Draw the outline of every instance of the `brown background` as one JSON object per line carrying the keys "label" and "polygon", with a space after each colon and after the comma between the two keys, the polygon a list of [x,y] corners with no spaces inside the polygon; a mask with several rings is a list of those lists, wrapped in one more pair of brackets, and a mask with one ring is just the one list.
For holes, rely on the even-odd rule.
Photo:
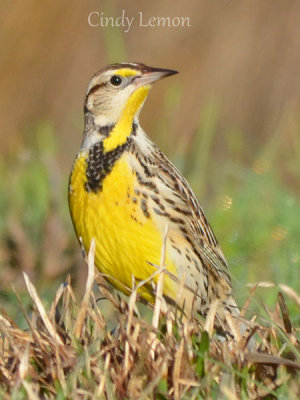
{"label": "brown background", "polygon": [[[70,164],[81,137],[83,98],[90,76],[109,62],[126,61],[140,61],[153,66],[169,67],[180,71],[180,75],[173,78],[173,83],[181,90],[181,98],[177,108],[169,119],[170,129],[182,145],[193,133],[198,122],[201,109],[212,95],[222,101],[219,128],[221,134],[229,129],[240,129],[249,144],[248,156],[251,160],[251,151],[273,133],[287,109],[297,113],[299,108],[300,74],[300,1],[263,1],[259,0],[243,1],[163,1],[140,2],[77,0],[70,2],[58,0],[34,0],[20,1],[2,0],[0,8],[1,21],[0,32],[0,89],[0,110],[1,152],[5,154],[12,146],[21,141],[25,131],[30,129],[41,120],[52,121],[63,155],[64,167]],[[137,16],[137,11],[142,11],[145,19],[151,16],[189,16],[192,26],[188,28],[142,28],[136,23],[128,33],[99,27],[91,28],[86,20],[90,11],[104,12],[108,16],[119,16],[124,7],[127,16]],[[153,124],[153,113],[160,115],[163,104],[164,83],[156,87],[143,113],[144,126],[149,130]],[[154,134],[159,135],[158,129],[153,128]]]}

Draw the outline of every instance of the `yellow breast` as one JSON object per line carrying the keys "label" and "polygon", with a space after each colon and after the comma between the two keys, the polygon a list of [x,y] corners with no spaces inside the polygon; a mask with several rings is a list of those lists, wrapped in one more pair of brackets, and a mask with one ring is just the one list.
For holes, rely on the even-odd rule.
{"label": "yellow breast", "polygon": [[[149,262],[159,266],[163,239],[163,234],[155,224],[152,218],[144,213],[141,207],[141,199],[137,199],[135,191],[137,185],[135,172],[129,166],[128,154],[125,152],[115,164],[112,170],[104,179],[101,190],[96,193],[85,190],[87,152],[81,152],[77,158],[72,171],[70,180],[69,201],[71,215],[77,236],[82,238],[84,249],[88,252],[92,238],[95,238],[96,245],[95,264],[101,272],[108,275],[112,284],[124,292],[128,294],[132,287],[133,275],[136,282],[146,279],[157,270]],[[164,293],[171,298],[176,299],[176,285],[174,281],[166,276],[164,284]],[[141,289],[141,294],[147,301],[153,301],[151,283]],[[177,276],[177,268],[169,258],[167,253],[166,262],[168,269],[173,275]]]}

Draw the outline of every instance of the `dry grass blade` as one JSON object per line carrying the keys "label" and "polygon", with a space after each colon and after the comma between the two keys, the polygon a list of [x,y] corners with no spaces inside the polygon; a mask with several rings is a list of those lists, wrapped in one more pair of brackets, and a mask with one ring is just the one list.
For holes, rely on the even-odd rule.
{"label": "dry grass blade", "polygon": [[75,327],[74,334],[76,339],[79,339],[82,333],[83,328],[90,297],[92,288],[94,281],[95,268],[94,264],[95,248],[95,241],[96,240],[92,239],[88,255],[88,276],[86,285],[86,289],[78,316]]}
{"label": "dry grass blade", "polygon": [[103,395],[103,393],[105,389],[105,385],[107,377],[107,373],[109,368],[111,357],[110,353],[108,353],[105,360],[104,373],[101,378],[100,383],[97,389],[97,397]]}
{"label": "dry grass blade", "polygon": [[51,336],[53,340],[55,340],[57,344],[62,345],[63,345],[63,343],[56,331],[53,325],[48,317],[44,307],[37,293],[35,288],[31,282],[28,276],[24,271],[23,273],[24,277],[27,288],[29,293],[37,308],[46,328]]}
{"label": "dry grass blade", "polygon": [[117,298],[112,294],[110,289],[109,288],[105,279],[104,280],[105,276],[97,271],[96,270],[95,276],[95,280],[99,288],[103,294],[105,298],[109,300],[116,309],[120,309],[120,304]]}
{"label": "dry grass blade", "polygon": [[284,325],[286,333],[291,334],[292,332],[292,325],[289,316],[288,310],[283,296],[281,292],[278,292],[278,301],[281,311]]}
{"label": "dry grass blade", "polygon": [[247,287],[254,288],[260,287],[261,288],[271,288],[277,285],[273,284],[275,283],[264,281],[260,282],[258,282],[253,284],[251,283],[250,285],[250,283],[246,285]]}
{"label": "dry grass blade", "polygon": [[173,378],[174,384],[174,398],[176,399],[180,399],[180,382],[179,384],[180,376],[182,359],[183,353],[184,343],[183,339],[181,339],[179,347],[177,351],[176,352],[174,362]]}
{"label": "dry grass blade", "polygon": [[29,400],[40,400],[40,398],[38,394],[34,389],[32,384],[26,381],[22,381],[24,382],[22,383],[27,393],[28,397]]}
{"label": "dry grass blade", "polygon": [[247,284],[247,288],[248,287],[256,289],[257,287],[266,288],[272,288],[277,286],[283,291],[292,299],[296,302],[296,303],[300,308],[300,296],[290,287],[286,285],[281,284],[277,285],[275,283],[271,282],[257,282],[259,283],[251,284]]}
{"label": "dry grass blade", "polygon": [[279,287],[283,291],[292,299],[296,302],[296,303],[300,308],[300,297],[293,289],[286,285],[280,284]]}
{"label": "dry grass blade", "polygon": [[249,361],[257,364],[274,365],[284,365],[294,369],[300,371],[300,364],[284,358],[273,356],[268,354],[258,353],[250,353],[250,352],[245,355],[245,358]]}
{"label": "dry grass blade", "polygon": [[130,349],[129,340],[131,333],[131,326],[132,328],[134,310],[136,303],[137,295],[137,291],[138,290],[134,289],[130,296],[129,301],[128,317],[127,322],[126,333],[127,339],[125,343],[124,367],[124,376],[126,377],[129,371],[129,356]]}
{"label": "dry grass blade", "polygon": [[55,298],[52,304],[50,312],[50,319],[54,320],[55,316],[55,311],[57,307],[59,301],[64,291],[65,287],[65,283],[62,283],[60,287],[56,293]]}
{"label": "dry grass blade", "polygon": [[254,285],[251,289],[249,294],[241,310],[240,315],[242,317],[244,317],[254,296],[255,292],[257,288],[257,285]]}
{"label": "dry grass blade", "polygon": [[152,326],[156,329],[158,328],[160,311],[163,299],[163,289],[164,271],[165,267],[166,249],[166,245],[168,233],[168,225],[167,223],[165,230],[161,254],[160,267],[160,272],[158,278],[156,289],[156,294],[155,303],[152,321]]}
{"label": "dry grass blade", "polygon": [[221,389],[222,392],[226,399],[227,400],[239,400],[235,393],[233,393],[233,392],[230,388],[226,386],[222,386]]}
{"label": "dry grass blade", "polygon": [[213,332],[214,328],[214,323],[216,315],[219,305],[219,300],[215,300],[211,305],[209,310],[207,314],[204,326],[204,331],[208,332],[209,336],[212,337]]}
{"label": "dry grass blade", "polygon": [[17,325],[15,323],[9,316],[3,308],[0,308],[0,323],[2,323],[6,325],[8,327],[12,327],[17,328]]}
{"label": "dry grass blade", "polygon": [[20,379],[23,380],[24,380],[27,375],[29,367],[29,349],[28,345],[27,345],[24,353],[21,358],[19,368]]}
{"label": "dry grass blade", "polygon": [[238,342],[240,342],[242,337],[239,329],[236,322],[233,320],[232,316],[229,312],[225,311],[226,319],[227,322],[231,332],[233,335],[234,339]]}
{"label": "dry grass blade", "polygon": [[129,305],[128,314],[127,325],[126,332],[128,336],[130,335],[134,311],[136,305],[137,295],[137,289],[134,289],[131,294],[129,298],[129,300],[128,307]]}

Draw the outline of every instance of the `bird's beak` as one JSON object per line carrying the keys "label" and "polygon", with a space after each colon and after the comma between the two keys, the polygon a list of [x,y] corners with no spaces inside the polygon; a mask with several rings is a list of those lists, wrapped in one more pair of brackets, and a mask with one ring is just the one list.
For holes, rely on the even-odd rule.
{"label": "bird's beak", "polygon": [[149,68],[148,66],[148,69],[140,75],[139,75],[134,79],[134,83],[137,89],[138,88],[144,86],[150,85],[155,82],[165,77],[173,75],[177,73],[178,73],[178,71],[166,69],[154,68]]}

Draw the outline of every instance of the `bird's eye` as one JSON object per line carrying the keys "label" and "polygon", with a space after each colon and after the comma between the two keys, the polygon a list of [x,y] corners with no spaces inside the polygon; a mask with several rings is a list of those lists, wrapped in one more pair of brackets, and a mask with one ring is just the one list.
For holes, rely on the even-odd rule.
{"label": "bird's eye", "polygon": [[110,79],[110,83],[114,86],[120,86],[122,82],[122,78],[118,75],[113,75]]}

